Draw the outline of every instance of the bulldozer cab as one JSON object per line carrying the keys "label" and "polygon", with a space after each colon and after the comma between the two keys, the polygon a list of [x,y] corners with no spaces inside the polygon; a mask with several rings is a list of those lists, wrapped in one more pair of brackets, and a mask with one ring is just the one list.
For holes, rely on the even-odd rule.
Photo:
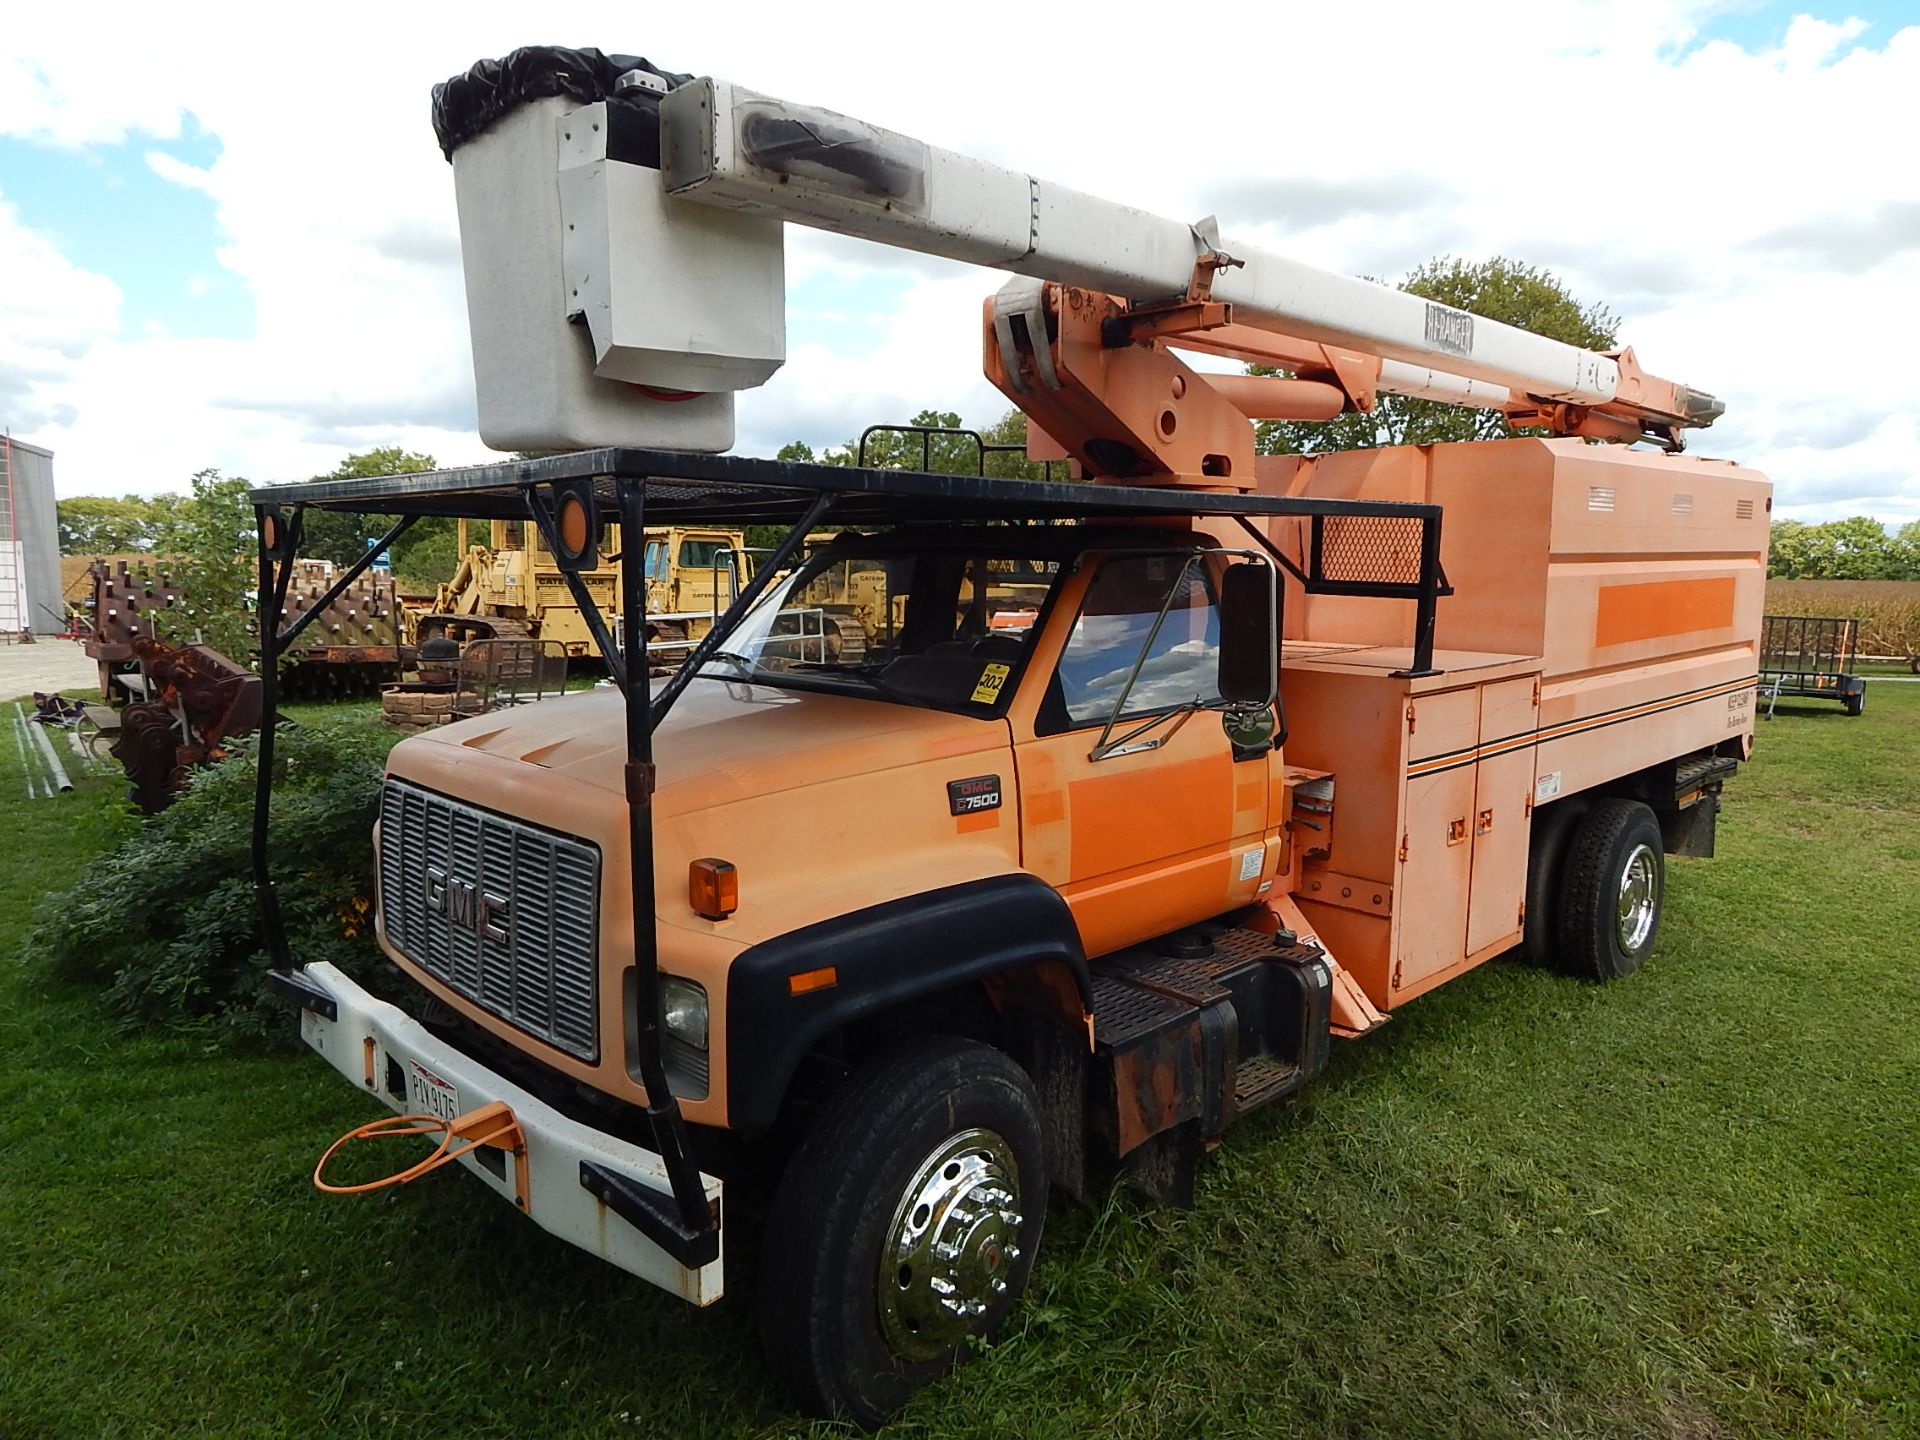
{"label": "bulldozer cab", "polygon": [[752,574],[742,531],[699,530],[665,527],[647,529],[644,558],[649,611],[664,615],[709,617],[726,609]]}

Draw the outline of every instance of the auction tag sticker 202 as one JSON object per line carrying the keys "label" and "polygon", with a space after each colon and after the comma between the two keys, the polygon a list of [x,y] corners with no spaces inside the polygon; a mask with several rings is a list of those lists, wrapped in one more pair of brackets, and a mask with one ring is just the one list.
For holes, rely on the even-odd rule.
{"label": "auction tag sticker 202", "polygon": [[985,665],[971,696],[972,703],[991,704],[997,700],[1011,669],[1011,665],[1001,662],[991,662]]}

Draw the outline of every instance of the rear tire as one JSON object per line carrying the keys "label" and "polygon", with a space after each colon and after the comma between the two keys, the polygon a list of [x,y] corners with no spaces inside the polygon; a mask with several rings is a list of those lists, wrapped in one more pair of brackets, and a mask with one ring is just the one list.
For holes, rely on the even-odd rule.
{"label": "rear tire", "polygon": [[1664,897],[1663,835],[1657,819],[1647,805],[1622,798],[1598,800],[1575,825],[1564,858],[1560,894],[1559,948],[1561,959],[1573,973],[1598,981],[1619,979],[1639,969],[1654,946]]}
{"label": "rear tire", "polygon": [[1843,696],[1843,708],[1848,716],[1859,716],[1864,710],[1866,696],[1864,688],[1858,692]]}
{"label": "rear tire", "polygon": [[1561,877],[1567,842],[1582,813],[1582,802],[1571,798],[1534,812],[1526,881],[1523,953],[1526,963],[1541,968],[1554,968],[1558,965]]}
{"label": "rear tire", "polygon": [[1031,1272],[1044,1222],[1048,1188],[1037,1094],[1024,1071],[1003,1053],[974,1042],[936,1036],[857,1071],[820,1111],[779,1182],[763,1239],[756,1309],[767,1364],[814,1412],[872,1428],[889,1419],[917,1390],[969,1358],[975,1337],[992,1337],[1021,1295]]}

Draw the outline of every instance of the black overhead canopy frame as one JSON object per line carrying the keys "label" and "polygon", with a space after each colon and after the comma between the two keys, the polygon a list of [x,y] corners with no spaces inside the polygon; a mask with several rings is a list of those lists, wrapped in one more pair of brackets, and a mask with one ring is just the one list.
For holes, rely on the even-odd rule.
{"label": "black overhead canopy frame", "polygon": [[[412,474],[322,481],[255,489],[263,697],[252,846],[254,876],[273,986],[308,1008],[331,1008],[332,1002],[295,973],[272,885],[267,842],[280,657],[305,623],[324,609],[420,517],[529,520],[540,529],[624,698],[627,742],[626,780],[638,1021],[635,1045],[653,1138],[672,1184],[673,1200],[637,1190],[622,1199],[621,1213],[683,1265],[704,1265],[718,1254],[718,1219],[709,1206],[662,1059],[651,801],[654,788],[652,734],[686,684],[800,550],[809,531],[826,524],[841,527],[1208,517],[1237,520],[1310,593],[1413,599],[1416,607],[1412,673],[1430,673],[1436,599],[1449,592],[1439,562],[1441,509],[1432,504],[1316,499],[1106,484],[1041,482],[621,448]],[[656,697],[649,686],[644,573],[639,563],[621,566],[621,634],[616,636],[560,542],[557,514],[564,493],[590,493],[601,522],[618,522],[624,537],[643,537],[645,525],[782,525],[786,534]],[[394,516],[394,524],[293,627],[282,628],[284,603],[309,509]],[[1304,564],[1283,553],[1252,521],[1264,516],[1303,516],[1310,524]]]}

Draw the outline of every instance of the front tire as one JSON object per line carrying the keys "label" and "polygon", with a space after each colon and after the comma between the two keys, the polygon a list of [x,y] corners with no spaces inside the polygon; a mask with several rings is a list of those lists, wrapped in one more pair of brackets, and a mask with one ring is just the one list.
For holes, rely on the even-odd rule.
{"label": "front tire", "polygon": [[1619,979],[1639,969],[1654,946],[1664,897],[1663,835],[1658,821],[1646,804],[1610,797],[1596,802],[1576,824],[1564,859],[1560,900],[1560,956],[1574,973],[1599,981]]}
{"label": "front tire", "polygon": [[994,1335],[1028,1282],[1044,1221],[1048,1189],[1037,1095],[1025,1072],[1003,1053],[977,1043],[939,1036],[884,1058],[855,1073],[822,1109],[781,1178],[763,1241],[756,1315],[768,1366],[816,1412],[871,1428],[885,1422],[919,1389],[969,1357],[974,1339]]}

